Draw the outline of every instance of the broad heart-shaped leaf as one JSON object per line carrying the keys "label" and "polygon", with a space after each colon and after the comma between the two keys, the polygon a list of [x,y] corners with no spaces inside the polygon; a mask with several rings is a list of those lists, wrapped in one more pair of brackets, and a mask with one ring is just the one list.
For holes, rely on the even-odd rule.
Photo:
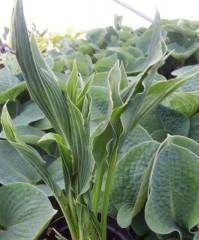
{"label": "broad heart-shaped leaf", "polygon": [[184,114],[185,116],[190,117],[195,113],[196,113],[199,108],[199,91],[196,91],[192,92],[175,92],[170,95],[162,104],[168,107]]}
{"label": "broad heart-shaped leaf", "polygon": [[20,67],[18,63],[15,55],[10,53],[11,52],[5,52],[7,53],[1,54],[1,57],[5,66],[9,69],[12,74],[16,76],[20,74],[21,74],[21,71]]}
{"label": "broad heart-shaped leaf", "polygon": [[48,223],[56,212],[52,207],[50,202],[44,193],[35,187],[29,184],[21,183],[12,183],[14,184],[9,184],[0,188],[0,239],[5,240],[9,240],[13,239],[18,240],[32,240],[36,238],[42,230]]}
{"label": "broad heart-shaped leaf", "polygon": [[[199,91],[199,79],[198,81],[199,77],[199,74],[198,73],[191,78],[191,79],[181,86],[179,90],[181,90],[185,92],[190,92]],[[197,70],[198,72],[198,69]]]}
{"label": "broad heart-shaped leaf", "polygon": [[[199,67],[199,64],[194,64],[196,65],[190,65],[184,66],[173,71],[172,72],[171,74],[174,76],[182,76],[189,75],[193,74],[198,71]],[[187,84],[186,82],[185,86]]]}
{"label": "broad heart-shaped leaf", "polygon": [[35,102],[31,100],[30,100],[26,102],[20,107],[18,115],[13,119],[13,122],[15,126],[29,125],[31,123],[39,120],[44,119],[44,114]]}
{"label": "broad heart-shaped leaf", "polygon": [[2,141],[4,140],[0,141],[0,166],[1,164],[0,173],[0,183],[5,184],[17,182],[24,182],[29,183],[35,185],[38,180],[40,180],[40,178],[34,168],[18,154],[18,152],[10,145],[8,141]]}
{"label": "broad heart-shaped leaf", "polygon": [[8,68],[7,67],[3,67],[5,68],[0,69],[0,94],[1,94],[14,87],[18,84],[20,83],[19,79],[13,75],[12,74]]}
{"label": "broad heart-shaped leaf", "polygon": [[198,156],[199,156],[199,144],[193,140],[189,138],[181,136],[175,135],[177,136],[171,136],[167,138],[169,139],[165,141],[170,141],[174,144],[176,145],[187,149],[190,150],[190,151]]}
{"label": "broad heart-shaped leaf", "polygon": [[[128,69],[128,65],[135,61],[135,60],[144,56],[144,55],[140,49],[133,47],[124,47],[120,46],[122,47],[109,47],[108,46],[106,55],[107,55],[111,54],[116,53],[117,58],[121,61],[122,61],[124,65],[126,70]],[[103,57],[102,61],[104,59]]]}
{"label": "broad heart-shaped leaf", "polygon": [[177,231],[181,239],[188,234],[191,229],[199,223],[199,211],[198,207],[199,201],[199,193],[198,189],[199,183],[199,177],[198,173],[199,163],[199,157],[189,149],[196,148],[191,146],[193,141],[190,140],[188,144],[189,148],[181,147],[183,143],[182,139],[180,145],[173,144],[172,137],[166,140],[167,144],[159,153],[156,158],[154,168],[152,172],[150,186],[150,194],[146,204],[145,213],[146,222],[153,231],[159,234],[168,234]]}
{"label": "broad heart-shaped leaf", "polygon": [[107,33],[107,29],[103,28],[95,28],[97,29],[93,29],[89,31],[86,35],[86,40],[87,38],[88,42],[90,42],[94,44],[99,47],[101,47],[104,43],[105,37]]}
{"label": "broad heart-shaped leaf", "polygon": [[[59,185],[61,189],[64,189],[65,187],[65,185],[63,171],[62,161],[61,158],[59,158],[55,160],[48,166],[48,170],[53,180]],[[53,196],[53,193],[50,189],[46,184],[42,184],[38,182],[36,186],[41,190],[48,196]]]}
{"label": "broad heart-shaped leaf", "polygon": [[[194,76],[190,78],[189,81],[188,81],[178,89],[184,92],[191,92],[198,91],[199,89],[199,83],[198,79],[199,77],[199,73],[195,74],[199,69],[199,64],[197,64],[195,65],[185,66],[172,72],[171,74],[174,76],[185,76],[192,75]],[[193,75],[194,74],[196,75]]]}
{"label": "broad heart-shaped leaf", "polygon": [[[128,227],[131,223],[134,213],[134,207],[139,193],[141,189],[141,185],[150,161],[160,145],[154,141],[147,141],[149,142],[144,142],[136,146],[126,153],[117,165],[113,180],[113,183],[111,193],[111,198],[115,207],[119,210],[117,218],[118,222],[121,227]],[[147,194],[147,186],[145,192],[145,199],[142,199],[144,204]]]}
{"label": "broad heart-shaped leaf", "polygon": [[197,111],[197,113],[193,115],[190,119],[190,128],[188,137],[194,140],[199,143],[199,114]]}
{"label": "broad heart-shaped leaf", "polygon": [[35,128],[42,130],[48,130],[53,128],[51,123],[50,122],[47,118],[46,115],[44,118],[35,122],[31,123],[31,127],[32,126]]}
{"label": "broad heart-shaped leaf", "polygon": [[72,54],[66,56],[64,60],[65,62],[65,64],[69,70],[72,70],[74,61],[76,60],[78,72],[80,72],[82,76],[84,76],[86,77],[92,74],[93,70],[92,69],[92,62],[90,56],[82,54],[81,52],[76,52]]}
{"label": "broad heart-shaped leaf", "polygon": [[34,169],[36,172],[41,178],[51,189],[57,198],[58,197],[59,197],[61,193],[61,190],[59,186],[52,179],[47,169],[47,166],[37,151],[30,146],[26,145],[22,139],[18,134],[15,128],[5,105],[2,112],[2,115],[1,119],[3,128],[7,138],[9,142],[20,154]]}
{"label": "broad heart-shaped leaf", "polygon": [[5,102],[8,100],[12,100],[14,101],[18,95],[26,89],[26,83],[24,82],[20,82],[18,78],[11,74],[10,70],[6,67],[0,70],[0,104]]}
{"label": "broad heart-shaped leaf", "polygon": [[[31,126],[25,125],[26,126],[22,125],[20,126],[16,126],[16,128],[19,134],[25,143],[33,145],[39,145],[38,142],[41,137],[46,133],[42,131],[37,128]],[[0,137],[4,139],[6,139],[6,136],[4,131],[0,133]]]}
{"label": "broad heart-shaped leaf", "polygon": [[138,125],[127,135],[127,136],[124,142],[122,147],[119,152],[118,156],[118,160],[119,160],[130,150],[137,145],[138,145],[144,142],[151,141],[152,139],[152,138],[149,134],[142,126]]}
{"label": "broad heart-shaped leaf", "polygon": [[114,54],[113,55],[99,59],[95,65],[95,68],[96,72],[105,72],[110,71],[110,70],[115,64],[118,60],[117,56],[118,55]]}
{"label": "broad heart-shaped leaf", "polygon": [[101,72],[94,74],[94,76],[92,86],[94,86],[107,87],[107,81],[109,73],[107,72]]}
{"label": "broad heart-shaped leaf", "polygon": [[168,108],[162,105],[160,105],[157,107],[150,113],[141,121],[141,126],[143,126],[149,133],[153,139],[160,142],[164,140],[167,136],[167,134],[174,135],[179,135],[188,136],[190,126],[190,122],[188,118],[181,113],[174,110]]}
{"label": "broad heart-shaped leaf", "polygon": [[171,43],[167,45],[169,50],[171,50],[169,51],[176,50],[172,52],[171,55],[178,60],[185,59],[189,58],[199,47],[199,43],[194,42],[194,43],[187,47],[187,48],[183,46],[181,46],[176,43]]}
{"label": "broad heart-shaped leaf", "polygon": [[[192,75],[190,76],[181,77],[173,79],[172,79],[168,81],[164,81],[158,82],[151,86],[147,95],[145,99],[144,100],[142,108],[139,113],[138,117],[138,120],[144,116],[145,116],[152,110],[157,106],[165,99],[167,100],[168,96],[184,83],[189,80],[189,79]],[[165,106],[169,106],[168,107],[173,109],[173,108],[164,103]],[[174,109],[177,111],[178,111],[178,109]],[[186,114],[183,115],[187,116]]]}
{"label": "broad heart-shaped leaf", "polygon": [[[197,36],[197,32],[193,30],[197,29],[198,23],[199,22],[195,21],[192,22],[188,20],[180,19],[175,19],[173,20],[162,20],[162,25],[163,25],[165,30],[168,32],[173,34],[178,33],[179,35],[183,35],[189,38],[195,37]],[[172,38],[174,40],[175,38],[176,37]],[[178,40],[177,38],[176,41]]]}

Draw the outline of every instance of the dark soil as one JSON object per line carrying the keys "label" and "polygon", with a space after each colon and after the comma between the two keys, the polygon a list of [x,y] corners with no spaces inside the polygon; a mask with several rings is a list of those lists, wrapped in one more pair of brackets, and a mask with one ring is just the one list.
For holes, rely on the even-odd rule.
{"label": "dark soil", "polygon": [[[55,232],[53,231],[53,227],[54,228],[65,237],[69,240],[72,240],[64,218],[60,218],[51,224],[42,234],[39,239],[40,240],[57,240],[55,237]],[[129,231],[126,229],[121,229],[117,224],[115,220],[111,218],[109,218],[107,230],[107,240],[133,240],[133,238]]]}

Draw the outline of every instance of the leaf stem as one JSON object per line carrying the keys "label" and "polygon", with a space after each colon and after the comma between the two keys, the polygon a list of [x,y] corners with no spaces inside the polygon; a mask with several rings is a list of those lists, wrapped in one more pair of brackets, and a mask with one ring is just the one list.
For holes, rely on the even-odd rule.
{"label": "leaf stem", "polygon": [[76,209],[73,197],[72,192],[69,186],[68,194],[68,198],[70,211],[72,216],[73,224],[74,224],[76,229],[78,229],[78,221],[75,209]]}
{"label": "leaf stem", "polygon": [[62,193],[61,195],[57,196],[57,195],[55,196],[58,203],[66,220],[71,236],[72,239],[78,239],[78,233],[76,227],[75,228],[76,224],[73,221],[72,215],[70,209],[69,204],[65,195]]}
{"label": "leaf stem", "polygon": [[110,158],[110,160],[107,177],[106,182],[104,195],[102,209],[101,221],[102,239],[105,240],[107,239],[107,219],[108,211],[109,199],[111,184],[115,168],[117,156],[117,148],[114,148]]}
{"label": "leaf stem", "polygon": [[93,209],[95,216],[97,216],[99,209],[98,210],[99,206],[100,196],[102,184],[104,172],[103,173],[103,168],[104,164],[102,163],[98,169],[95,183],[93,191],[92,201],[93,203]]}

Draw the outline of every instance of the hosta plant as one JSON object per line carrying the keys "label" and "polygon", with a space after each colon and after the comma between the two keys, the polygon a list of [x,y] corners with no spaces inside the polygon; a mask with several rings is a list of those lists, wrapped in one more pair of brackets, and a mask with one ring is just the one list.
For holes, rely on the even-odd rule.
{"label": "hosta plant", "polygon": [[[198,180],[196,174],[198,163],[197,143],[183,138],[169,137],[161,144],[153,140],[147,132],[138,125],[152,111],[170,94],[189,79],[193,74],[185,77],[181,76],[167,81],[156,81],[157,71],[164,63],[167,57],[167,49],[161,35],[160,21],[157,13],[145,54],[142,59],[142,66],[134,78],[128,81],[123,63],[116,61],[101,85],[97,81],[96,74],[92,75],[92,63],[87,55],[76,54],[72,56],[72,60],[76,59],[71,67],[71,56],[66,56],[65,63],[72,69],[65,83],[51,69],[40,52],[34,36],[29,37],[24,18],[22,0],[16,0],[13,18],[13,45],[25,82],[15,84],[16,88],[20,91],[27,86],[29,94],[34,101],[29,101],[22,106],[22,114],[12,120],[9,109],[9,101],[4,105],[1,119],[4,132],[2,134],[8,139],[0,142],[1,149],[15,148],[15,154],[19,161],[14,161],[11,155],[12,150],[4,153],[5,158],[9,154],[12,164],[4,164],[4,169],[12,168],[19,173],[17,177],[29,183],[16,183],[5,185],[0,189],[1,193],[0,198],[1,204],[8,195],[9,203],[1,205],[3,209],[0,213],[0,235],[2,239],[30,240],[38,237],[41,231],[51,219],[55,211],[49,206],[49,202],[44,192],[54,196],[62,213],[65,218],[73,240],[106,240],[106,230],[107,216],[112,204],[117,212],[118,223],[123,227],[129,226],[133,222],[138,225],[138,219],[146,204],[145,215],[148,227],[159,235],[167,235],[176,231],[180,238],[193,236],[188,232],[199,223],[197,207],[198,201],[198,195],[193,193],[197,190]],[[48,131],[44,132],[29,126],[25,128],[20,124],[22,120],[26,123],[31,123],[33,115],[36,120],[47,119],[49,126]],[[49,166],[43,157],[43,152],[49,153],[54,148],[59,150],[59,157]],[[39,214],[45,203],[49,210],[42,218]],[[46,184],[40,190],[34,186],[37,182]],[[95,93],[103,95],[103,105]],[[184,197],[178,193],[188,188]],[[59,176],[63,177],[63,181],[60,185]],[[30,109],[35,110],[37,115],[32,114]],[[139,141],[134,138],[137,132]],[[25,228],[30,221],[31,227]],[[101,211],[101,220],[97,217]],[[131,57],[126,64],[131,64]],[[22,220],[21,227],[17,220]],[[102,110],[100,117],[98,109]],[[185,173],[188,165],[189,172]],[[17,202],[19,206],[15,212]],[[4,178],[5,183],[10,181]],[[38,196],[38,202],[34,200]],[[85,74],[80,75],[78,71]],[[99,69],[100,64],[95,70]]]}

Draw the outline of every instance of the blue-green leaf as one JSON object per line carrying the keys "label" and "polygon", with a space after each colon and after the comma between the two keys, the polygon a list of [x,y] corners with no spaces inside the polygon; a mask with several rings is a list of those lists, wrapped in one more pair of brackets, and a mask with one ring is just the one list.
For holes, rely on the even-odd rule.
{"label": "blue-green leaf", "polygon": [[13,239],[18,240],[29,240],[36,239],[55,214],[56,212],[52,207],[49,200],[44,193],[35,187],[29,184],[21,183],[12,183],[14,184],[9,184],[0,188],[0,239],[5,240],[9,240]]}
{"label": "blue-green leaf", "polygon": [[[146,204],[145,215],[147,223],[152,230],[159,234],[168,234],[173,232],[177,232],[182,240],[184,233],[186,235],[192,228],[198,224],[199,220],[199,211],[198,207],[199,201],[198,187],[199,183],[199,177],[198,173],[199,163],[199,156],[189,150],[193,142],[189,140],[189,149],[181,146],[173,143],[173,140],[169,138],[166,146],[162,148],[157,157],[154,168],[152,172],[150,185],[151,185],[150,195]],[[181,138],[182,145],[184,138]]]}

